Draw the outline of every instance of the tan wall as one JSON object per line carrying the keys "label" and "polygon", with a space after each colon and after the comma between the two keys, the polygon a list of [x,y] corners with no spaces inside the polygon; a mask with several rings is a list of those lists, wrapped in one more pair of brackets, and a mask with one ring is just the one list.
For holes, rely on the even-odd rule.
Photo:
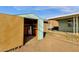
{"label": "tan wall", "polygon": [[48,32],[48,23],[44,23],[44,32]]}
{"label": "tan wall", "polygon": [[50,25],[54,27],[55,26],[59,26],[59,25],[58,21],[52,20],[50,20],[48,21],[49,25]]}
{"label": "tan wall", "polygon": [[17,16],[13,16],[9,15],[0,14],[0,51],[6,51],[10,49],[14,48],[18,46],[23,45],[23,29],[24,25],[23,22],[24,24],[23,20],[24,22],[23,18]]}

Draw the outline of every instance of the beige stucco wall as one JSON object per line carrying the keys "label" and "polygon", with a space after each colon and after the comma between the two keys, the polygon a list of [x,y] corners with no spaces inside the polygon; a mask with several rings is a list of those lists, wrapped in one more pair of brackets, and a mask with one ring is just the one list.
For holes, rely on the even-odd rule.
{"label": "beige stucco wall", "polygon": [[78,33],[79,31],[79,19],[78,21]]}
{"label": "beige stucco wall", "polygon": [[54,20],[49,20],[48,22],[49,26],[53,27],[58,26],[59,26],[59,25],[58,21]]}
{"label": "beige stucco wall", "polygon": [[9,15],[1,14],[0,15],[0,51],[6,51],[10,49],[14,48],[18,46],[23,45],[23,33],[24,27],[23,29],[24,25],[24,23],[23,25],[24,21],[23,18],[16,16]]}
{"label": "beige stucco wall", "polygon": [[48,32],[48,25],[49,27],[48,23],[44,23],[44,32]]}

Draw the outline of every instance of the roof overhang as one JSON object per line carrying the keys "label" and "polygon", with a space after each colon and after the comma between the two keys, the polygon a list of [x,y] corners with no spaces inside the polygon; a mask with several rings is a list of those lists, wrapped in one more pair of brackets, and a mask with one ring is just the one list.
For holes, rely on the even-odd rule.
{"label": "roof overhang", "polygon": [[47,19],[50,20],[59,20],[71,18],[75,16],[79,16],[79,12],[78,14],[70,14],[58,16],[51,18]]}
{"label": "roof overhang", "polygon": [[17,15],[25,18],[34,19],[38,19],[38,17],[36,15],[32,14],[20,14],[22,15]]}

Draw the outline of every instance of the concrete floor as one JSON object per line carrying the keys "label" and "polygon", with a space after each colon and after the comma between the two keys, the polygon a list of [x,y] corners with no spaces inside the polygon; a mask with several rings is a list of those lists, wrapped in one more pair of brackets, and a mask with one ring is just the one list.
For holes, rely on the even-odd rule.
{"label": "concrete floor", "polygon": [[[34,38],[25,44],[25,45],[18,49],[14,50],[14,52],[74,52],[79,51],[79,45],[78,44],[74,44],[74,42],[70,42],[63,40],[66,38],[64,37],[63,36],[58,34],[56,35],[52,32],[53,33],[50,32],[48,33],[47,33],[44,39],[39,41],[34,37]],[[58,35],[59,35],[59,36],[58,37]]]}

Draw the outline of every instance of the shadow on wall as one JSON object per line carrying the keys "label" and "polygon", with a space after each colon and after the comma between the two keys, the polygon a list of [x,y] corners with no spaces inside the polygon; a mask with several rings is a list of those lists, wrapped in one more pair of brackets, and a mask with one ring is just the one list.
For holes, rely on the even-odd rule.
{"label": "shadow on wall", "polygon": [[59,27],[55,26],[57,27],[52,28],[52,30],[59,30]]}
{"label": "shadow on wall", "polygon": [[25,34],[24,36],[24,38],[23,45],[24,45],[29,41],[35,37],[33,36],[28,36],[28,38]]}
{"label": "shadow on wall", "polygon": [[60,27],[56,26],[52,28],[48,28],[48,30],[57,30],[58,32],[59,28]]}

